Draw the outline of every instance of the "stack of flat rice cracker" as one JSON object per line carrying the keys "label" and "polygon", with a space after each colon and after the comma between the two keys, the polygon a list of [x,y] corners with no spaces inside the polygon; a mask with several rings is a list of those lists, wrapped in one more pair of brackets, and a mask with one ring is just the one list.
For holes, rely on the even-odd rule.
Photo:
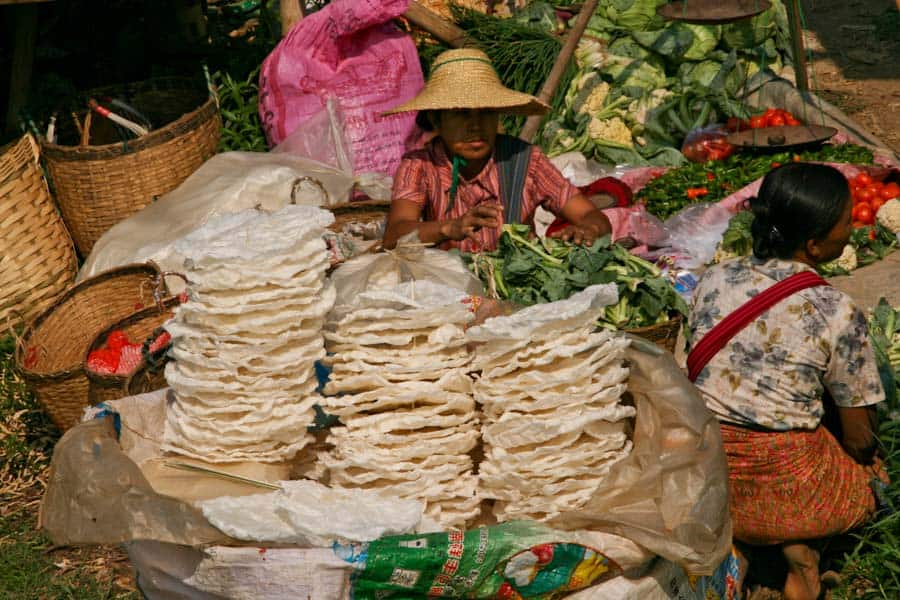
{"label": "stack of flat rice cracker", "polygon": [[475,397],[483,411],[484,460],[479,465],[480,490],[483,497],[495,499],[494,514],[500,521],[516,519],[547,520],[585,505],[613,465],[630,454],[629,421],[636,409],[621,403],[629,373],[622,360],[629,341],[609,331],[597,331],[594,324],[606,302],[597,302],[599,291],[595,285],[565,301],[529,307],[513,315],[491,319],[469,331],[470,340],[481,343],[477,348],[472,368],[482,372],[474,387]]}
{"label": "stack of flat rice cracker", "polygon": [[333,220],[333,214],[315,207],[290,205],[272,214],[253,210],[215,218],[177,243],[176,250],[186,257],[189,301],[179,306],[174,319],[166,327],[173,337],[172,358],[166,369],[166,378],[174,393],[168,406],[163,449],[208,462],[252,461],[273,463],[289,460],[313,439],[306,431],[315,418],[314,405],[320,402],[313,363],[325,355],[322,328],[326,314],[334,307],[335,290],[324,279],[329,262],[322,232]]}
{"label": "stack of flat rice cracker", "polygon": [[319,455],[333,487],[380,489],[387,495],[420,500],[426,503],[426,515],[445,528],[462,528],[480,513],[480,501],[470,453],[480,437],[468,369],[471,357],[467,350],[464,327],[474,318],[461,292],[427,281],[403,284],[388,290],[373,290],[362,293],[351,307],[337,307],[327,321],[325,335],[329,356],[322,361],[332,368],[330,381],[325,387],[325,411],[339,416],[343,427],[332,428],[327,442],[334,448]]}

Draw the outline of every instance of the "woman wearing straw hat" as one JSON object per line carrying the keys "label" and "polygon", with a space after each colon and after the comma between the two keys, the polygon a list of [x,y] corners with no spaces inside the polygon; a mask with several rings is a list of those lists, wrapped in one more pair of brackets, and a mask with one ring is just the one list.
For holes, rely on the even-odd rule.
{"label": "woman wearing straw hat", "polygon": [[500,113],[529,115],[545,113],[549,107],[535,97],[506,88],[500,81],[486,54],[477,49],[456,49],[441,53],[433,63],[430,77],[424,89],[413,99],[389,112],[420,111],[416,121],[424,129],[434,131],[435,137],[424,148],[406,153],[395,175],[391,208],[383,241],[385,248],[393,248],[401,237],[415,230],[422,242],[440,244],[444,249],[458,248],[464,251],[490,251],[496,247],[503,223],[532,223],[536,207],[541,206],[570,223],[565,229],[555,232],[554,237],[585,244],[612,231],[607,217],[569,183],[538,148],[517,139],[497,133]]}

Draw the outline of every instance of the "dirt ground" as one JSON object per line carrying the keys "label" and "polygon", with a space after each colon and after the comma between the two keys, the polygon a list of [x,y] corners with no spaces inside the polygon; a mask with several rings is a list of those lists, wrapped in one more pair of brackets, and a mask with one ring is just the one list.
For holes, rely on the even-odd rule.
{"label": "dirt ground", "polygon": [[895,20],[891,35],[890,20],[884,17],[889,9],[896,6],[895,0],[801,0],[807,28],[804,34],[806,47],[812,58],[809,74],[810,87],[828,101],[834,104],[895,151],[900,152],[900,38]]}

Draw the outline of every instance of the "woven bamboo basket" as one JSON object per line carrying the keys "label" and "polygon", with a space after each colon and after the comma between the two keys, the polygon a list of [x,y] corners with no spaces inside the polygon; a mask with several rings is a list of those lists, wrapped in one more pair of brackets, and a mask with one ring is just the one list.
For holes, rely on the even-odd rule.
{"label": "woven bamboo basket", "polygon": [[82,366],[86,351],[98,333],[131,314],[153,304],[160,293],[168,295],[159,270],[154,264],[137,264],[116,268],[81,282],[68,290],[30,324],[26,328],[18,341],[15,354],[16,367],[47,413],[60,430],[64,431],[80,421],[84,407],[88,404],[89,382]]}
{"label": "woven bamboo basket", "polygon": [[0,150],[0,331],[25,324],[48,307],[74,282],[77,266],[75,251],[69,234],[51,198],[38,161],[38,146],[29,134]]}
{"label": "woven bamboo basket", "polygon": [[[137,312],[111,325],[94,338],[84,356],[84,371],[89,381],[88,402],[93,405],[135,394],[148,392],[167,387],[163,370],[167,360],[164,349],[160,352],[149,353],[149,345],[161,332],[161,326],[174,316],[175,309],[179,303],[179,298],[171,297]],[[109,335],[114,330],[122,330],[133,342],[143,342],[143,359],[132,373],[120,375],[116,374],[106,375],[94,372],[87,365],[87,359],[91,352],[104,346]]]}
{"label": "woven bamboo basket", "polygon": [[674,354],[677,346],[677,341],[683,321],[682,314],[677,314],[665,322],[645,327],[625,330],[628,332],[648,340]]}
{"label": "woven bamboo basket", "polygon": [[335,215],[335,222],[328,228],[339,233],[345,225],[352,223],[381,223],[386,219],[390,209],[391,204],[389,200],[367,200],[363,201],[343,203],[327,207]]}
{"label": "woven bamboo basket", "polygon": [[101,143],[114,138],[103,138],[104,129],[113,127],[101,117],[91,118],[90,134],[97,145],[78,146],[74,120],[61,119],[59,143],[43,143],[42,151],[62,214],[81,255],[87,256],[95,243],[109,228],[135,213],[158,197],[174,189],[216,152],[220,137],[221,122],[216,104],[205,85],[190,79],[165,78],[91,91],[94,97],[111,96],[126,102],[147,116],[155,128],[148,134],[126,142]]}

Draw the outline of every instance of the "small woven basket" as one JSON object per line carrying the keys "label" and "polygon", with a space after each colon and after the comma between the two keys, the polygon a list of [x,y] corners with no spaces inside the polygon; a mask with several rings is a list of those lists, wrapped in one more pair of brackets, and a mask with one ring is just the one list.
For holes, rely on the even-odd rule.
{"label": "small woven basket", "polygon": [[[167,360],[165,349],[160,352],[149,353],[149,345],[161,332],[161,326],[173,317],[175,309],[179,303],[179,297],[170,297],[150,307],[134,313],[108,327],[93,340],[84,356],[84,371],[89,381],[88,402],[93,405],[135,394],[150,392],[167,386],[163,370]],[[122,330],[131,340],[143,342],[143,359],[132,373],[107,375],[94,372],[87,365],[87,359],[91,352],[104,346],[109,335],[114,330]]]}
{"label": "small woven basket", "polygon": [[52,304],[74,281],[77,270],[76,254],[70,236],[51,198],[38,161],[38,146],[29,134],[0,150],[0,332],[12,327],[25,324]]}
{"label": "small woven basket", "polygon": [[152,264],[137,264],[116,268],[86,280],[69,289],[44,312],[26,327],[16,346],[15,361],[17,369],[49,416],[62,432],[80,422],[84,407],[88,405],[89,382],[83,368],[85,353],[97,334],[131,314],[155,303],[160,294],[167,295],[166,286],[158,268]]}
{"label": "small woven basket", "polygon": [[368,200],[364,201],[351,202],[339,204],[327,207],[335,216],[335,222],[328,228],[339,233],[345,225],[352,223],[381,223],[386,219],[390,209],[391,201],[379,200]]}
{"label": "small woven basket", "polygon": [[[66,145],[43,142],[43,154],[59,206],[80,254],[87,256],[95,243],[109,228],[143,208],[157,197],[174,189],[216,152],[220,138],[221,121],[215,100],[210,97],[206,84],[192,79],[161,78],[123,86],[98,89],[91,92],[94,97],[103,98],[109,96],[123,100],[147,116],[156,128],[136,139],[98,145],[77,146],[77,133],[69,119],[61,119],[60,140],[74,145]],[[98,139],[102,131],[94,135],[94,130],[108,125],[104,119],[96,116],[89,127],[93,139]]]}
{"label": "small woven basket", "polygon": [[636,335],[654,343],[659,346],[674,354],[676,350],[678,337],[682,326],[683,318],[681,314],[677,314],[665,322],[645,327],[630,329],[625,330],[629,333]]}

